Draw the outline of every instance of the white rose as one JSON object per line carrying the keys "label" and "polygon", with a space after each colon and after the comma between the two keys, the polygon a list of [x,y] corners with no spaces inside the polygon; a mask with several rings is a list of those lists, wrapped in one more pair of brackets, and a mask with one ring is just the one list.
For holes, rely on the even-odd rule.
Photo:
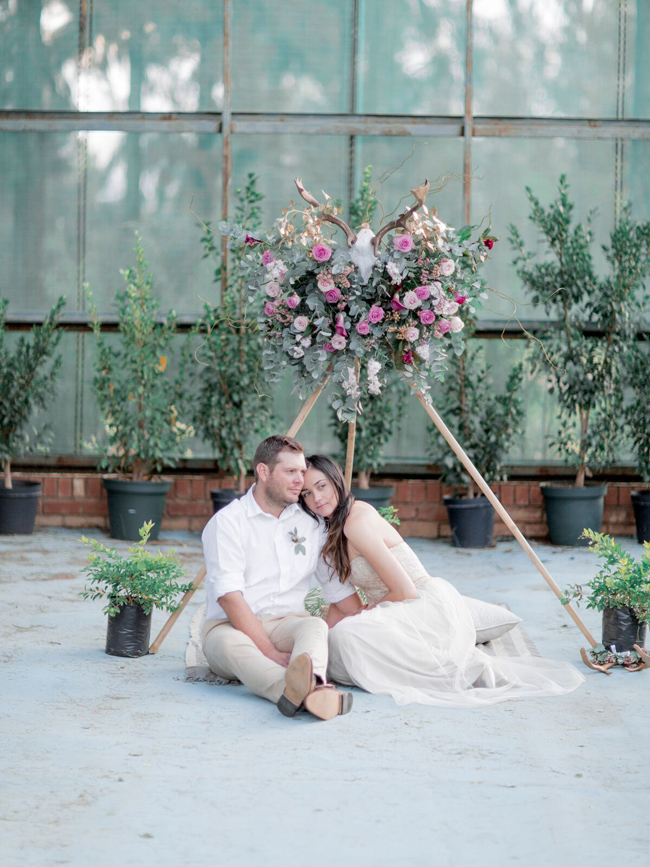
{"label": "white rose", "polygon": [[271,297],[275,298],[279,297],[281,293],[281,289],[280,285],[276,282],[271,282],[266,285],[266,294]]}
{"label": "white rose", "polygon": [[443,295],[443,288],[441,282],[436,281],[428,286],[430,293],[430,297],[433,304],[438,303],[442,299]]}
{"label": "white rose", "polygon": [[311,336],[303,337],[300,341],[301,346],[305,348],[309,348],[311,346],[312,340]]}
{"label": "white rose", "polygon": [[421,344],[415,348],[416,354],[425,362],[429,360],[430,354],[430,348],[428,344]]}
{"label": "white rose", "polygon": [[453,317],[450,319],[451,331],[454,332],[460,332],[464,328],[464,324],[462,320],[458,317]]}
{"label": "white rose", "polygon": [[386,266],[386,270],[387,270],[393,284],[400,284],[402,281],[402,276],[398,266],[393,262],[389,261]]}
{"label": "white rose", "polygon": [[347,342],[345,338],[341,335],[336,335],[332,338],[331,343],[332,347],[336,350],[342,350],[346,348]]}
{"label": "white rose", "polygon": [[408,342],[413,342],[419,338],[419,330],[414,327],[409,327],[405,333],[405,337]]}
{"label": "white rose", "polygon": [[309,324],[309,320],[304,316],[299,316],[294,320],[293,324],[296,330],[300,332],[305,331]]}
{"label": "white rose", "polygon": [[420,306],[422,302],[418,297],[414,290],[412,290],[405,293],[403,297],[402,302],[407,309],[413,310]]}
{"label": "white rose", "polygon": [[330,290],[335,288],[335,284],[332,276],[328,274],[324,273],[319,273],[317,279],[317,283],[320,290],[324,292],[330,291]]}
{"label": "white rose", "polygon": [[441,275],[446,277],[450,276],[454,273],[455,269],[455,263],[452,259],[445,258],[440,261],[440,271]]}

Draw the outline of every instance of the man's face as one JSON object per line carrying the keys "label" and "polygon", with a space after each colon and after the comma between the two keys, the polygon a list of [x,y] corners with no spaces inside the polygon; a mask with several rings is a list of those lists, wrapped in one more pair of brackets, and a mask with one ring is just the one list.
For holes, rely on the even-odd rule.
{"label": "man's face", "polygon": [[265,474],[265,479],[259,478],[266,496],[279,505],[286,506],[297,502],[302,489],[306,465],[304,454],[300,452],[284,451],[279,454],[273,471]]}

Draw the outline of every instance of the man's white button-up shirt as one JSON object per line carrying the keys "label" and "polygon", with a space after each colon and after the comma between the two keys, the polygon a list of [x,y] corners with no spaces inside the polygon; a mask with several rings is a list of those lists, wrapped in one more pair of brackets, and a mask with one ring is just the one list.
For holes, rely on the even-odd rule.
{"label": "man's white button-up shirt", "polygon": [[341,584],[337,575],[331,575],[320,554],[325,538],[325,527],[304,512],[298,504],[288,505],[278,518],[262,510],[255,499],[252,487],[246,495],[218,511],[206,525],[202,537],[206,568],[207,620],[225,619],[226,615],[217,601],[222,595],[239,590],[254,614],[282,615],[305,612],[304,601],[314,576],[322,586],[325,602],[338,602],[354,593],[354,587],[348,582]]}

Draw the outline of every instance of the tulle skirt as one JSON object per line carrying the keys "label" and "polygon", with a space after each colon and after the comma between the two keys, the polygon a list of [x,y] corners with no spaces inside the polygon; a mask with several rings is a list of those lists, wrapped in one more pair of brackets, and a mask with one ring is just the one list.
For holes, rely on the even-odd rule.
{"label": "tulle skirt", "polygon": [[413,703],[459,707],[483,706],[511,699],[561,695],[571,692],[584,683],[584,677],[569,663],[533,657],[517,658],[491,656],[475,644],[475,630],[470,613],[462,597],[454,587],[442,578],[430,577],[416,584],[420,598],[398,602],[385,602],[341,621],[330,630],[330,658],[335,667],[346,671],[352,683],[370,693],[391,696],[399,706]]}

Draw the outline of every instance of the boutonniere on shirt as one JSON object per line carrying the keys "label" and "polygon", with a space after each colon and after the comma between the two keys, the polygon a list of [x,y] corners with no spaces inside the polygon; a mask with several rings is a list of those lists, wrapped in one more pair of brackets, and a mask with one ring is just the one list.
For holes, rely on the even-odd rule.
{"label": "boutonniere on shirt", "polygon": [[306,537],[299,537],[298,532],[297,527],[288,532],[294,545],[294,554],[303,553],[301,554],[306,555],[306,548],[302,543],[304,542]]}

